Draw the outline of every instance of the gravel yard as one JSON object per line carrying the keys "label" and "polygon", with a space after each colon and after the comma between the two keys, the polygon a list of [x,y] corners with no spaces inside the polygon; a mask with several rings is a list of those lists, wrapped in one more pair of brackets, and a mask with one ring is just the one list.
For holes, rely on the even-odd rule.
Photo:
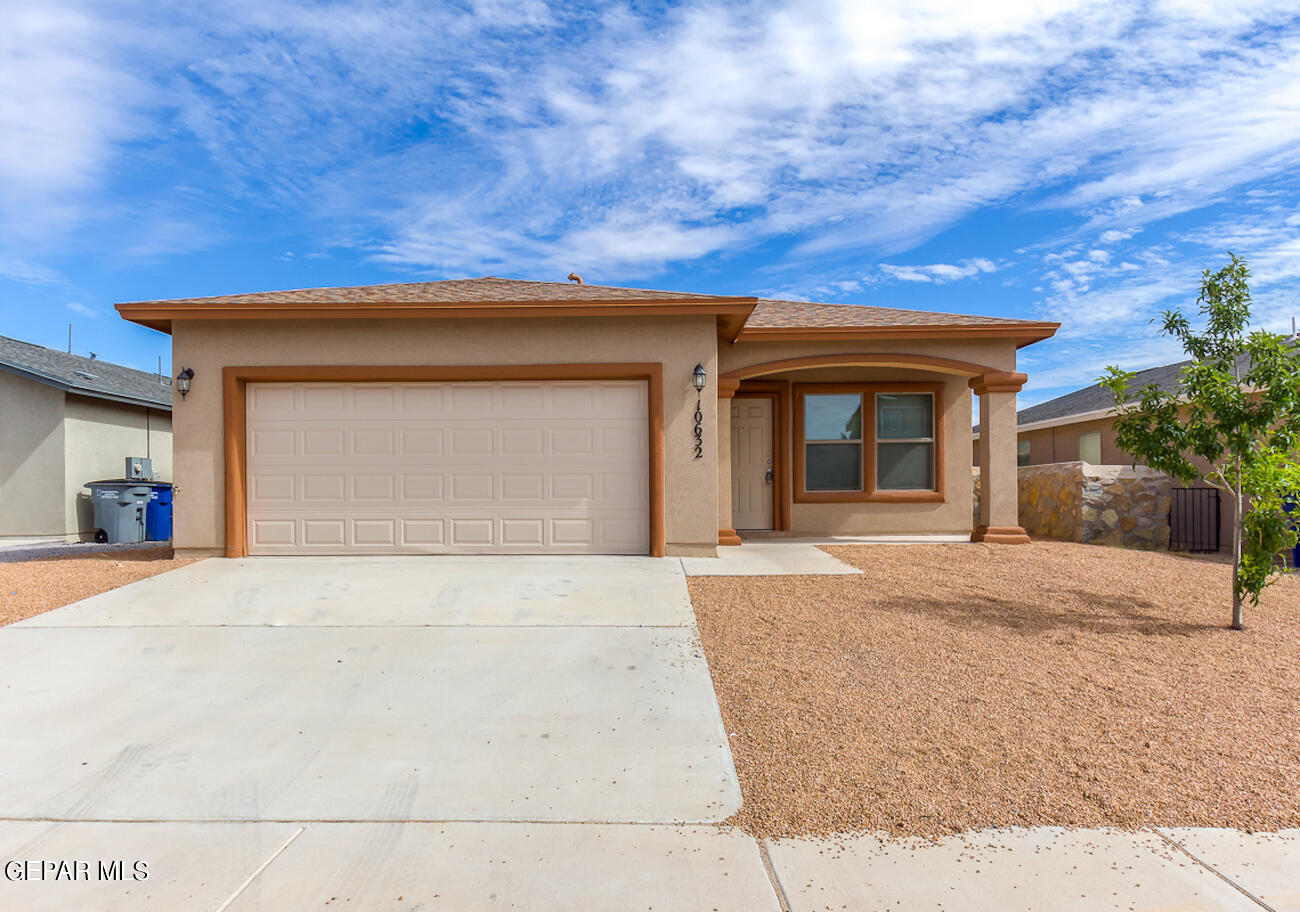
{"label": "gravel yard", "polygon": [[194,561],[172,559],[172,549],[168,546],[117,554],[89,557],[0,563],[0,626],[16,622],[117,587],[181,567]]}
{"label": "gravel yard", "polygon": [[1029,545],[862,545],[826,547],[826,552],[865,571],[861,576],[691,578],[690,590],[746,802],[733,822],[760,836],[838,833],[869,829],[900,835],[932,836],[993,826],[1219,826],[1266,830],[1300,826],[1300,579],[1291,575],[1266,591],[1259,608],[1246,607],[1246,632],[1228,631],[1230,565],[1216,561],[1066,543],[1040,542]]}

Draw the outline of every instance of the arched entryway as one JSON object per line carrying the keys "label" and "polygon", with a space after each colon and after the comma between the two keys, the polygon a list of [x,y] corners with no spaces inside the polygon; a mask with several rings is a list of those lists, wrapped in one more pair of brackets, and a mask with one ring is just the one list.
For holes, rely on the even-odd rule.
{"label": "arched entryway", "polygon": [[[771,426],[772,448],[766,462],[772,502],[770,528],[775,532],[803,532],[821,516],[829,528],[861,528],[865,516],[876,516],[883,525],[906,529],[932,522],[943,527],[970,522],[969,511],[961,518],[958,504],[969,503],[960,486],[969,487],[969,448],[964,446],[966,471],[956,472],[956,450],[950,459],[945,437],[960,445],[971,424],[964,391],[971,389],[980,397],[980,415],[988,430],[981,435],[980,452],[984,481],[979,520],[972,532],[973,540],[1011,543],[1029,540],[1018,524],[1015,455],[1015,396],[1027,376],[984,364],[930,355],[890,352],[853,352],[777,359],[725,370],[718,380],[718,398],[733,401],[719,412],[719,442],[726,441],[726,455],[720,453],[720,545],[741,543],[731,520],[738,514],[733,508],[758,482],[748,477],[764,470],[764,456],[742,448],[752,436],[761,442],[763,429]],[[863,465],[856,486],[814,491],[806,459],[837,451],[805,438],[805,404],[823,405],[835,396],[859,398],[860,441],[844,440],[844,451],[860,453]],[[900,489],[877,481],[884,452],[897,453],[909,442],[917,452],[929,452],[931,472],[916,488]],[[911,440],[877,439],[878,404],[886,401],[894,411],[911,399],[919,414],[929,414],[931,432]],[[871,368],[861,375],[870,379],[851,383],[801,382],[800,377],[825,377],[832,368]],[[961,409],[948,410],[961,399]]]}

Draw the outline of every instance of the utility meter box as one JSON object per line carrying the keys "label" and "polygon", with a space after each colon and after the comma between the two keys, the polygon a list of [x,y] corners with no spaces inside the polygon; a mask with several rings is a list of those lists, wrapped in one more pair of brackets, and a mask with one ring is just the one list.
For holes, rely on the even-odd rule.
{"label": "utility meter box", "polygon": [[154,480],[154,477],[151,458],[141,457],[127,457],[125,461],[124,479]]}

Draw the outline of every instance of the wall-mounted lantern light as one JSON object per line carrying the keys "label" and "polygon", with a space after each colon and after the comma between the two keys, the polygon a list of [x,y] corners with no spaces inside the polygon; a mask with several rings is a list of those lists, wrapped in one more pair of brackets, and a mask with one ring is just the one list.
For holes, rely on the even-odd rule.
{"label": "wall-mounted lantern light", "polygon": [[697,392],[697,405],[694,415],[694,458],[699,459],[703,458],[702,425],[703,419],[700,395],[706,386],[707,380],[707,375],[703,365],[697,363],[692,374],[692,384]]}
{"label": "wall-mounted lantern light", "polygon": [[191,381],[194,376],[194,371],[190,368],[185,368],[176,376],[176,388],[184,400],[191,388]]}

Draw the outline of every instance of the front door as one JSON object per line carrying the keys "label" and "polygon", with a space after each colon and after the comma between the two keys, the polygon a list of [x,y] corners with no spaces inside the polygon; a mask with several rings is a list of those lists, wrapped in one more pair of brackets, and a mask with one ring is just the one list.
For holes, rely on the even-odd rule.
{"label": "front door", "polygon": [[731,441],[732,527],[737,530],[771,530],[773,526],[773,400],[769,398],[736,397],[731,400]]}

